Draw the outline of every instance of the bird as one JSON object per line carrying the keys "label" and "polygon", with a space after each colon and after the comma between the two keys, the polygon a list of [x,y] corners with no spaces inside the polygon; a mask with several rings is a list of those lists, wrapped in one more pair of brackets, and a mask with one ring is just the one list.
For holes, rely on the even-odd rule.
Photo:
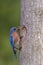
{"label": "bird", "polygon": [[12,47],[14,54],[14,55],[16,58],[17,48],[18,50],[17,45],[18,45],[20,40],[19,37],[18,33],[17,32],[17,28],[16,27],[12,27],[11,29],[10,27],[10,43]]}
{"label": "bird", "polygon": [[[25,37],[27,29],[26,28],[23,24],[22,26],[15,27],[11,27],[10,30],[10,43],[12,47],[14,54],[15,59],[17,57],[16,53],[17,55],[17,50],[21,51],[22,47],[22,42],[21,44],[23,37]],[[22,31],[23,32],[21,36],[17,33],[20,32],[21,29]],[[18,49],[18,44],[20,47]]]}

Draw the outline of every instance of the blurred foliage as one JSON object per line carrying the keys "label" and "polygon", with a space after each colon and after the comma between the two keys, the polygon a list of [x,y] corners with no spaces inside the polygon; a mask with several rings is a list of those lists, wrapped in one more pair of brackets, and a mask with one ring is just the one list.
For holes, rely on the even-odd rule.
{"label": "blurred foliage", "polygon": [[0,0],[0,65],[18,65],[18,58],[16,59],[14,59],[14,55],[9,41],[9,30],[12,26],[16,26],[16,28],[19,24],[20,20],[20,0]]}

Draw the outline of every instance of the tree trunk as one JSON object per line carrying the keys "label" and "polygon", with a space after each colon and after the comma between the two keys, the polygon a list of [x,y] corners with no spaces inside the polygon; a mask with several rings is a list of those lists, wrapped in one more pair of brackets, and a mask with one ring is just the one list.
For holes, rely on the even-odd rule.
{"label": "tree trunk", "polygon": [[21,41],[22,45],[22,49],[20,53],[19,61],[19,65],[43,65],[43,0],[21,0],[21,20],[20,25],[25,25],[27,28],[27,34],[25,38],[23,38],[22,43]]}

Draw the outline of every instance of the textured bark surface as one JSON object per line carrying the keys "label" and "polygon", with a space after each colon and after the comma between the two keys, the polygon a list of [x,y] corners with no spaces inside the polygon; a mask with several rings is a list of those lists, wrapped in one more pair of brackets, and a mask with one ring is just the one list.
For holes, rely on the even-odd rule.
{"label": "textured bark surface", "polygon": [[24,37],[22,43],[21,41],[22,45],[22,49],[20,53],[19,61],[19,65],[43,65],[43,0],[21,0],[21,23],[19,24],[23,25],[24,24],[27,28],[27,34],[25,38]]}

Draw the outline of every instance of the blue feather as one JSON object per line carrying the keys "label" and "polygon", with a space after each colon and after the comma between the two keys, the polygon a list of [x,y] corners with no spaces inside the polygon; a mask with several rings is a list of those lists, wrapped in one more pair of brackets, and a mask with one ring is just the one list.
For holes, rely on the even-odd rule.
{"label": "blue feather", "polygon": [[12,33],[16,31],[16,27],[12,27],[10,30],[10,43],[13,49],[14,55],[16,59],[16,49],[14,47],[14,43]]}

